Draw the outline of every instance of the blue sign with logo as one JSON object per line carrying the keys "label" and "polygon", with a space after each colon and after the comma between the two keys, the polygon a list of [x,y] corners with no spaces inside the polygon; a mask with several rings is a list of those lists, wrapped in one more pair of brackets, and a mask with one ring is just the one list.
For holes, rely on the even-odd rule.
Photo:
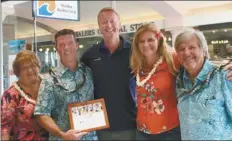
{"label": "blue sign with logo", "polygon": [[25,47],[25,40],[10,40],[8,43],[10,49],[8,50],[10,50],[10,54],[16,54]]}
{"label": "blue sign with logo", "polygon": [[50,1],[38,0],[33,0],[33,16],[47,18],[59,19],[66,20],[74,20],[79,21],[80,17],[80,2],[78,1],[66,1],[54,0]]}

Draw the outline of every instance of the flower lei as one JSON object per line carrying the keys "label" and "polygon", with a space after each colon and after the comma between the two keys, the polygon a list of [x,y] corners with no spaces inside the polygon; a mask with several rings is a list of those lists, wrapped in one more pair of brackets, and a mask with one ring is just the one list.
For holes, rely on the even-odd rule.
{"label": "flower lei", "polygon": [[[33,104],[36,104],[36,101],[32,99],[27,95],[24,93],[25,92],[21,90],[21,89],[16,82],[12,82],[14,83],[12,84],[15,88],[20,94],[22,97],[28,101]],[[41,79],[44,77],[41,75],[39,75],[40,79]]]}
{"label": "flower lei", "polygon": [[20,88],[16,82],[13,82],[13,85],[18,92],[19,92],[22,97],[31,103],[36,104],[36,101],[28,97],[29,96],[25,94]]}
{"label": "flower lei", "polygon": [[163,62],[163,58],[162,55],[156,63],[155,63],[153,68],[149,73],[145,79],[140,82],[139,69],[136,76],[136,82],[137,86],[142,86],[140,87],[144,86],[145,83],[149,80],[156,70],[158,66],[159,65]]}

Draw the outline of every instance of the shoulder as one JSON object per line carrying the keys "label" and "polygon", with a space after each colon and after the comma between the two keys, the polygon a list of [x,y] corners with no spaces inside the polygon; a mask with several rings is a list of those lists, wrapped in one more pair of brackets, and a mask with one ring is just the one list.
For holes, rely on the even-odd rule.
{"label": "shoulder", "polygon": [[55,85],[54,84],[53,78],[49,73],[45,75],[43,75],[40,86],[40,91],[44,91],[43,92],[47,90],[45,89],[51,89],[51,86]]}
{"label": "shoulder", "polygon": [[83,54],[83,55],[92,54],[98,52],[99,49],[101,45],[99,42],[98,44],[94,44],[92,45],[87,49],[86,50]]}
{"label": "shoulder", "polygon": [[203,65],[207,65],[203,67],[209,69],[209,73],[212,73],[208,75],[206,79],[209,79],[210,80],[210,84],[212,88],[213,87],[224,92],[228,91],[229,90],[231,94],[232,90],[232,81],[228,80],[227,75],[229,71],[226,71],[222,69],[223,68],[217,66],[213,64],[209,61],[208,61]]}
{"label": "shoulder", "polygon": [[82,67],[86,74],[91,74],[92,72],[89,66],[88,66],[82,62],[80,62]]}
{"label": "shoulder", "polygon": [[5,97],[14,97],[14,96],[18,97],[19,93],[15,88],[13,84],[9,87],[9,88],[5,90],[2,96],[2,98]]}
{"label": "shoulder", "polygon": [[49,74],[45,74],[47,75],[44,75],[41,82],[48,83],[52,83],[52,76]]}
{"label": "shoulder", "polygon": [[229,89],[231,93],[232,91],[232,80],[228,80],[227,75],[229,72],[230,71],[221,70],[216,74],[220,76],[218,76],[219,81],[223,82],[222,83],[222,86],[224,86],[222,89],[224,90]]}
{"label": "shoulder", "polygon": [[84,52],[80,58],[80,61],[86,64],[87,66],[88,64],[90,59],[94,57],[94,56],[98,56],[99,52],[99,49],[101,45],[100,44],[100,43],[96,44],[95,44],[91,46],[87,49],[86,48],[86,52],[85,50]]}

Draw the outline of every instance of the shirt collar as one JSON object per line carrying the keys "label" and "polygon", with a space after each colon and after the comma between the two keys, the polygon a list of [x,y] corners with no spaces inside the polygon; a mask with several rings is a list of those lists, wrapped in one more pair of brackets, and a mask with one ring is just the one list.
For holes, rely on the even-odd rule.
{"label": "shirt collar", "polygon": [[[59,61],[59,65],[56,70],[56,73],[61,76],[67,71],[70,70]],[[76,63],[78,64],[76,70],[80,69],[78,68],[83,68],[83,65],[80,61]]]}
{"label": "shirt collar", "polygon": [[[203,82],[206,78],[209,72],[212,71],[213,65],[208,59],[206,59],[201,70],[195,79],[196,80],[202,81]],[[186,80],[190,80],[189,77],[189,76],[186,69],[185,68],[183,75],[184,82],[186,82]]]}

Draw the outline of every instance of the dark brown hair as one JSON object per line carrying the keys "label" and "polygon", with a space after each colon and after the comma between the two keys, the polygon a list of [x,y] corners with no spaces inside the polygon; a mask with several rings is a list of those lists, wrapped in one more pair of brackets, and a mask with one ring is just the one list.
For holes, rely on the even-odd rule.
{"label": "dark brown hair", "polygon": [[57,38],[61,36],[68,35],[73,35],[74,38],[77,43],[76,35],[74,31],[70,29],[61,29],[63,30],[59,30],[55,35],[55,48],[57,44]]}

